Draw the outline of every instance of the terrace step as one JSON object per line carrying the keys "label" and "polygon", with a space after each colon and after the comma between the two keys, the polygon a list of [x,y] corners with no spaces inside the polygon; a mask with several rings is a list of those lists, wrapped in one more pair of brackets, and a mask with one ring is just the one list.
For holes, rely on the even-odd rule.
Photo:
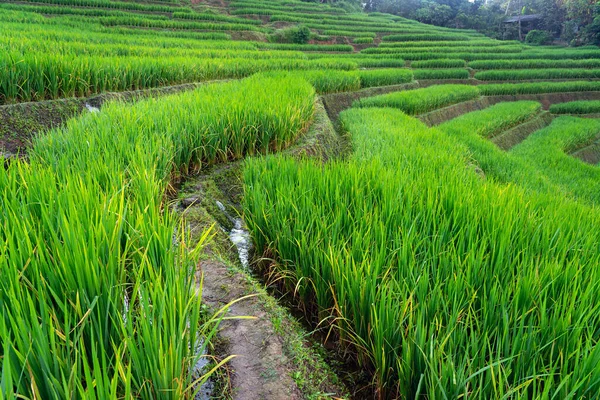
{"label": "terrace step", "polygon": [[554,116],[548,112],[543,112],[536,117],[528,121],[491,138],[490,140],[503,150],[508,150],[516,145],[520,143],[533,133],[548,126],[554,118]]}
{"label": "terrace step", "polygon": [[600,164],[600,139],[593,144],[579,150],[571,155],[589,164],[596,165]]}

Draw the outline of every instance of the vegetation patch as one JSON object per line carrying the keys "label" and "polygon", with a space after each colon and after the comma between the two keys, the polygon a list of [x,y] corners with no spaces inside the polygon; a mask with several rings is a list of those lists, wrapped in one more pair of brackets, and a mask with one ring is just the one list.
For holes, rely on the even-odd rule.
{"label": "vegetation patch", "polygon": [[439,85],[421,89],[392,93],[358,100],[353,103],[353,107],[390,107],[397,108],[408,114],[413,115],[419,114],[439,108],[479,97],[479,91],[476,87],[464,85]]}

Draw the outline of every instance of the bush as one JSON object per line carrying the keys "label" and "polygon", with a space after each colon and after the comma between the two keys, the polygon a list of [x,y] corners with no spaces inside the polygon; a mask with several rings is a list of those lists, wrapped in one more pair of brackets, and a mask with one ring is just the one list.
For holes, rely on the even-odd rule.
{"label": "bush", "polygon": [[527,35],[525,39],[526,43],[534,45],[542,45],[551,44],[553,40],[553,35],[549,32],[541,30],[531,30]]}
{"label": "bush", "polygon": [[276,30],[273,34],[268,37],[271,42],[283,43],[307,44],[311,36],[311,32],[309,28],[302,25]]}

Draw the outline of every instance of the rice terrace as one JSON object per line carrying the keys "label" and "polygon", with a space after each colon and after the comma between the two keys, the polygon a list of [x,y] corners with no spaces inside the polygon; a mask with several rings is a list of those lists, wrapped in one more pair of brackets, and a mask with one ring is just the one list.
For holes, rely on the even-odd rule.
{"label": "rice terrace", "polygon": [[591,0],[0,0],[0,399],[192,399],[196,400],[365,399],[600,399],[600,1]]}

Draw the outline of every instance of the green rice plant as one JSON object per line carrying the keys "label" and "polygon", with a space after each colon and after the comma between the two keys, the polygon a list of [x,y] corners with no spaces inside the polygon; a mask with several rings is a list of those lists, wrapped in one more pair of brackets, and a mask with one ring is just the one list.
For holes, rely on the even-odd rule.
{"label": "green rice plant", "polygon": [[316,311],[308,317],[330,326],[340,345],[356,352],[360,366],[373,373],[378,392],[384,398],[461,398],[543,397],[545,392],[561,397],[584,397],[599,391],[597,332],[600,316],[595,297],[600,278],[596,267],[600,261],[596,226],[600,220],[596,209],[573,202],[557,193],[537,194],[516,186],[497,185],[493,180],[482,180],[466,163],[472,159],[466,147],[451,136],[426,126],[396,109],[351,109],[341,114],[342,127],[351,134],[354,152],[348,160],[325,164],[276,156],[246,162],[244,212],[258,249],[274,254],[280,262],[271,264],[272,272],[284,277],[282,284]]}
{"label": "green rice plant", "polygon": [[413,81],[413,74],[411,70],[407,69],[394,68],[392,69],[362,70],[358,72],[360,77],[361,87],[365,88],[368,87],[381,86],[394,85]]}
{"label": "green rice plant", "polygon": [[149,4],[127,1],[99,0],[24,0],[24,2],[51,4],[72,6],[99,7],[113,9],[120,9],[136,11],[159,12],[174,12],[183,11],[182,7],[174,1],[172,1],[173,5],[165,5]]}
{"label": "green rice plant", "polygon": [[372,44],[374,41],[375,40],[371,37],[357,37],[353,39],[353,43],[360,44]]}
{"label": "green rice plant", "polygon": [[402,68],[406,66],[405,60],[397,59],[373,58],[353,58],[352,61],[356,63],[359,68]]}
{"label": "green rice plant", "polygon": [[469,79],[470,75],[469,71],[465,69],[416,69],[412,72],[414,72],[415,79]]}
{"label": "green rice plant", "polygon": [[461,34],[447,33],[440,33],[438,34],[399,34],[383,36],[381,41],[388,42],[418,41],[468,41],[469,37],[465,35]]}
{"label": "green rice plant", "polygon": [[94,22],[100,23],[105,26],[128,26],[148,28],[175,29],[185,30],[190,29],[218,31],[263,31],[264,29],[252,24],[229,23],[203,22],[172,20],[153,20],[132,15],[124,17],[97,17]]}
{"label": "green rice plant", "polygon": [[259,49],[289,50],[301,51],[320,52],[352,52],[353,50],[352,46],[348,45],[325,45],[303,44],[296,44],[274,43],[256,43],[256,47]]}
{"label": "green rice plant", "polygon": [[578,60],[567,59],[561,60],[546,60],[540,59],[538,60],[479,60],[469,62],[468,66],[471,68],[480,70],[501,69],[521,69],[544,68],[600,68],[600,59]]}
{"label": "green rice plant", "polygon": [[330,36],[334,36],[357,37],[362,37],[360,38],[367,37],[374,38],[377,36],[376,33],[368,32],[359,32],[353,31],[339,30],[327,29],[322,32],[322,34]]}
{"label": "green rice plant", "polygon": [[569,153],[596,141],[600,134],[600,120],[578,118],[567,116],[555,118],[551,125],[534,133],[522,142],[510,150],[511,155],[532,166],[545,175],[552,182],[559,186],[567,188],[572,195],[577,198],[595,205],[600,204],[600,192],[597,183],[600,178],[600,169],[573,157]]}
{"label": "green rice plant", "polygon": [[532,94],[545,93],[568,92],[577,92],[600,91],[600,82],[575,81],[573,82],[544,82],[526,83],[504,84],[491,84],[479,85],[478,87],[482,95],[488,96],[499,95],[509,95]]}
{"label": "green rice plant", "polygon": [[232,58],[228,59],[173,57],[158,58],[154,57],[107,57],[87,56],[73,57],[68,54],[60,55],[43,54],[21,57],[9,53],[0,57],[0,102],[28,101],[34,99],[53,99],[63,97],[84,96],[95,93],[151,88],[171,84],[227,78],[242,78],[261,71],[278,70],[306,70],[322,68],[356,69],[356,64],[349,61],[326,59],[308,61],[297,58],[244,60]]}
{"label": "green rice plant", "polygon": [[[79,15],[93,17],[99,17],[101,16],[108,17],[112,16],[125,18],[132,14],[121,11],[100,9],[96,8],[78,8],[54,6],[37,6],[14,4],[0,4],[0,8],[8,10],[20,10],[28,12],[33,12],[52,15]],[[150,14],[144,17],[150,20],[168,20],[169,18],[163,15],[150,15]]]}
{"label": "green rice plant", "polygon": [[591,114],[600,113],[600,101],[596,100],[592,100],[588,101],[576,101],[554,104],[550,105],[549,111],[554,114]]}
{"label": "green rice plant", "polygon": [[490,81],[509,80],[547,79],[567,79],[590,78],[600,78],[600,69],[560,69],[534,69],[512,70],[496,70],[480,71],[475,74],[475,79]]}
{"label": "green rice plant", "polygon": [[423,47],[372,47],[362,50],[363,53],[374,54],[402,54],[419,53],[432,52],[437,53],[441,52],[462,53],[466,53],[475,55],[484,53],[501,54],[520,54],[524,49],[520,46],[492,46],[488,47],[482,46],[469,47],[468,42],[462,42],[462,46],[451,47],[448,49],[443,46],[430,46],[425,44]]}
{"label": "green rice plant", "polygon": [[231,23],[236,23],[257,25],[261,25],[262,21],[258,20],[254,20],[246,18],[242,18],[230,17],[225,15],[213,13],[201,13],[179,12],[173,12],[172,15],[173,18],[186,19],[196,20],[215,21],[221,21]]}
{"label": "green rice plant", "polygon": [[415,61],[410,64],[411,68],[462,68],[466,67],[466,63],[464,60],[454,59],[433,59],[431,60]]}
{"label": "green rice plant", "polygon": [[499,103],[483,110],[468,113],[453,119],[440,125],[439,129],[457,136],[461,134],[461,132],[478,135],[486,138],[490,138],[527,121],[538,115],[541,111],[541,104],[534,101],[519,101],[515,102]]}
{"label": "green rice plant", "polygon": [[357,90],[361,88],[361,77],[358,71],[344,71],[324,70],[314,70],[291,72],[278,72],[280,71],[266,73],[263,75],[270,77],[287,77],[288,79],[305,80],[313,86],[317,93],[323,94]]}
{"label": "green rice plant", "polygon": [[[35,139],[27,163],[17,160],[0,170],[0,225],[0,273],[0,352],[2,359],[2,397],[15,395],[20,397],[69,398],[76,394],[84,398],[191,398],[198,384],[207,379],[210,370],[201,378],[193,368],[224,315],[224,309],[211,318],[200,307],[201,284],[195,277],[199,247],[189,237],[173,233],[184,231],[164,203],[167,186],[174,173],[204,164],[283,147],[305,129],[313,115],[314,91],[306,82],[254,77],[242,81],[204,86],[194,91],[157,99],[147,99],[131,105],[112,103],[104,106],[100,113],[88,114]],[[200,245],[207,239],[208,233],[200,238]]]}
{"label": "green rice plant", "polygon": [[469,100],[474,99],[480,96],[478,88],[474,86],[464,85],[436,85],[427,88],[396,92],[362,99],[358,100],[353,103],[353,107],[390,107],[397,108],[408,114],[413,115],[424,113],[439,108]]}
{"label": "green rice plant", "polygon": [[481,40],[469,40],[468,42],[452,41],[425,41],[421,42],[417,41],[401,42],[383,42],[379,44],[379,48],[403,48],[426,47],[441,47],[446,49],[454,47],[462,47],[467,46],[472,48],[480,46],[489,47],[493,46],[498,47],[520,45],[520,42],[516,41],[497,41],[485,38]]}

